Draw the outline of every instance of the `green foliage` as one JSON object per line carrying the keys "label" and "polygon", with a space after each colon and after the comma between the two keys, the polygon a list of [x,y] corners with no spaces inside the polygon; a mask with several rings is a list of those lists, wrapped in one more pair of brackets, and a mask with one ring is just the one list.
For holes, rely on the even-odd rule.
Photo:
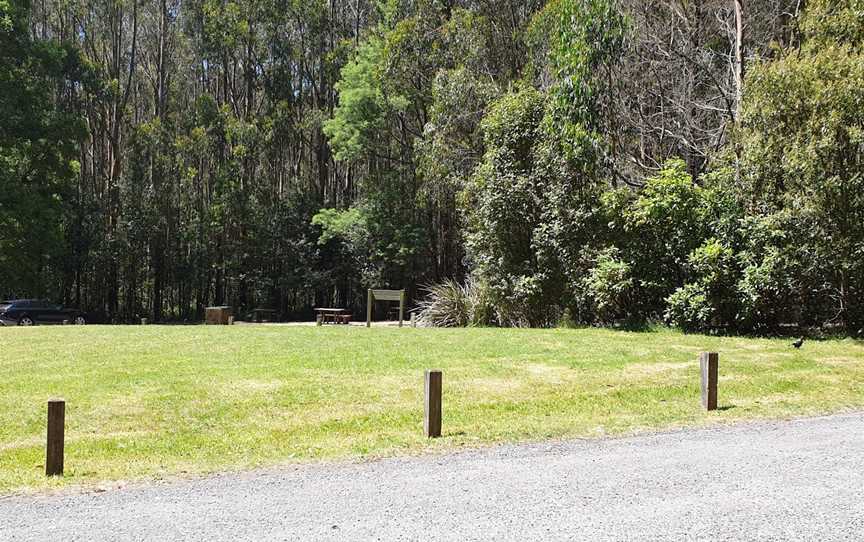
{"label": "green foliage", "polygon": [[384,125],[385,117],[390,105],[384,95],[381,78],[381,70],[385,62],[385,50],[383,40],[372,35],[359,49],[355,58],[342,68],[341,78],[336,87],[340,96],[340,103],[332,119],[324,123],[324,131],[334,149],[337,159],[348,160],[359,158],[363,153],[370,150],[376,133]]}
{"label": "green foliage", "polygon": [[318,242],[321,246],[338,237],[349,243],[358,244],[364,241],[367,236],[367,229],[365,219],[360,210],[355,207],[345,211],[340,211],[336,209],[323,209],[312,218],[312,224],[321,228],[322,232]]}
{"label": "green foliage", "polygon": [[548,56],[556,79],[548,95],[529,87],[518,87],[492,104],[482,124],[486,152],[465,194],[469,226],[466,244],[478,276],[489,288],[498,313],[498,321],[505,325],[554,325],[566,307],[583,318],[584,277],[590,266],[590,249],[597,236],[599,197],[605,159],[598,113],[604,89],[596,75],[603,67],[613,64],[623,31],[623,21],[614,7],[604,2],[552,2],[535,24],[545,26],[555,33]]}
{"label": "green foliage", "polygon": [[750,230],[754,235],[754,240],[749,242],[746,250],[741,255],[744,267],[737,287],[741,302],[740,324],[746,329],[773,330],[784,321],[796,321],[800,320],[802,307],[795,261],[787,259],[790,255],[782,241],[783,231],[769,220],[762,219],[751,224]]}
{"label": "green foliage", "polygon": [[477,275],[489,288],[498,312],[497,320],[504,325],[554,325],[565,307],[578,308],[583,276],[589,264],[588,251],[597,222],[598,173],[591,162],[568,160],[558,137],[547,132],[547,104],[542,93],[530,87],[521,87],[505,95],[492,104],[482,123],[486,152],[465,192],[464,204],[468,219],[467,247]]}
{"label": "green foliage", "polygon": [[689,256],[689,274],[691,281],[679,288],[667,298],[665,317],[667,322],[688,332],[712,330],[724,325],[737,325],[739,313],[736,295],[738,268],[734,251],[716,239],[709,239]]}
{"label": "green foliage", "polygon": [[61,216],[71,197],[72,181],[80,171],[76,142],[83,130],[81,118],[72,109],[54,103],[54,95],[66,85],[91,80],[90,74],[78,51],[72,47],[31,39],[29,25],[29,2],[2,3],[0,7],[0,120],[0,198],[0,274],[3,278],[0,288],[0,298],[22,293],[46,294],[44,275],[50,264],[61,260],[64,246]]}
{"label": "green foliage", "polygon": [[702,284],[690,283],[676,290],[667,300],[668,307],[665,316],[667,321],[685,331],[691,332],[710,329],[715,318],[715,308],[711,305],[708,294]]}
{"label": "green foliage", "polygon": [[439,201],[444,197],[452,196],[464,187],[465,182],[477,165],[476,150],[482,148],[483,140],[481,122],[489,103],[498,95],[499,91],[495,85],[482,80],[463,67],[438,73],[432,91],[432,103],[429,114],[429,120],[424,129],[424,139],[419,144],[419,167],[427,182],[423,188],[424,194]]}
{"label": "green foliage", "polygon": [[628,289],[629,301],[627,313],[618,312],[618,317],[649,319],[658,316],[667,297],[685,282],[690,255],[711,232],[713,201],[716,193],[694,183],[682,160],[670,160],[657,175],[646,180],[643,189],[636,195],[627,189],[608,191],[601,197],[607,225],[609,241],[617,248],[617,257],[631,270],[632,282]]}
{"label": "green foliage", "polygon": [[595,267],[591,270],[585,281],[586,294],[593,300],[597,319],[604,323],[612,323],[623,320],[629,320],[639,315],[633,312],[637,305],[635,296],[636,292],[633,271],[629,263],[621,260],[617,250],[613,248],[604,251],[598,256]]}
{"label": "green foliage", "polygon": [[837,45],[847,45],[860,49],[864,43],[864,0],[810,0],[807,4],[799,25],[805,41],[805,47],[811,51]]}
{"label": "green foliage", "polygon": [[610,68],[620,59],[626,30],[626,22],[615,1],[603,0],[555,0],[546,7],[553,21],[549,49],[550,66],[556,78],[550,92],[552,103],[549,120],[553,132],[560,134],[565,149],[572,155],[584,158],[586,152],[595,153],[602,144],[598,135],[603,132],[603,119],[600,113],[608,83]]}
{"label": "green foliage", "polygon": [[0,0],[0,31],[5,32],[10,32],[13,28],[13,23],[12,18],[11,7],[8,0]]}
{"label": "green foliage", "polygon": [[737,144],[744,150],[741,161],[742,199],[749,210],[761,218],[755,223],[774,232],[763,237],[769,242],[748,252],[748,281],[742,288],[752,301],[751,318],[759,319],[769,312],[813,323],[831,321],[855,328],[864,319],[861,296],[864,291],[864,175],[864,116],[860,113],[864,97],[864,59],[859,45],[864,25],[857,2],[817,2],[810,6],[802,22],[806,41],[798,52],[756,66],[750,71]]}
{"label": "green foliage", "polygon": [[729,4],[676,6],[613,0],[427,0],[291,1],[193,0],[175,5],[121,1],[0,2],[0,295],[56,295],[119,322],[145,314],[192,320],[210,303],[277,307],[288,317],[305,317],[316,303],[360,307],[366,286],[413,289],[417,284],[472,283],[483,300],[472,323],[525,326],[642,323],[665,317],[683,328],[772,332],[787,324],[840,326],[852,331],[864,324],[864,228],[862,3],[857,0],[813,0],[797,20],[786,20],[792,3],[756,2],[746,6],[745,99],[738,103]]}
{"label": "green foliage", "polygon": [[466,241],[478,278],[488,286],[494,303],[499,312],[498,320],[507,325],[536,325],[545,322],[549,306],[557,302],[543,288],[543,269],[538,265],[535,244],[536,229],[542,222],[544,183],[543,173],[537,166],[539,143],[544,135],[541,125],[544,114],[543,95],[532,88],[523,88],[502,97],[493,104],[483,121],[484,138],[487,151],[464,195],[470,229]]}
{"label": "green foliage", "polygon": [[700,330],[722,326],[739,330],[776,331],[781,324],[822,325],[832,322],[854,330],[862,321],[861,293],[864,289],[864,268],[860,257],[864,252],[864,212],[862,155],[864,126],[860,103],[864,102],[864,60],[861,56],[861,8],[854,2],[810,2],[801,22],[804,41],[799,49],[787,51],[774,61],[758,63],[749,71],[740,124],[734,135],[740,152],[738,181],[730,171],[719,171],[711,177],[715,193],[725,190],[735,195],[740,206],[723,203],[712,208],[726,217],[712,223],[718,237],[691,254],[688,269],[688,283],[668,298],[667,319],[687,330]]}

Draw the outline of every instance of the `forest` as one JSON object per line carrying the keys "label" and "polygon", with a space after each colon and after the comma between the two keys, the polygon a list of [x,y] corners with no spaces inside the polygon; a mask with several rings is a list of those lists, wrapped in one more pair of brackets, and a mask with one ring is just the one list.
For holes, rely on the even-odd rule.
{"label": "forest", "polygon": [[0,297],[42,297],[81,307],[108,322],[200,320],[207,305],[275,308],[286,319],[309,317],[313,306],[364,307],[367,288],[406,288],[428,325],[526,326],[667,324],[691,331],[774,333],[786,326],[830,328],[857,335],[864,321],[864,0],[0,0]]}

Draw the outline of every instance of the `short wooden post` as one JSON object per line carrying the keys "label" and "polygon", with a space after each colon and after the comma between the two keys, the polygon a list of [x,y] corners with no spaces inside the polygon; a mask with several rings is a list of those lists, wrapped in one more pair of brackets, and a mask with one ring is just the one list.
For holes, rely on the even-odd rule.
{"label": "short wooden post", "polygon": [[702,406],[709,411],[717,410],[718,395],[719,353],[711,353],[705,352],[700,354],[701,389]]}
{"label": "short wooden post", "polygon": [[437,370],[425,371],[425,390],[424,429],[425,435],[429,438],[437,438],[441,436],[442,420],[442,372]]}
{"label": "short wooden post", "polygon": [[371,327],[373,306],[374,298],[373,290],[369,288],[367,299],[367,318],[366,327]]}
{"label": "short wooden post", "polygon": [[416,317],[416,313],[411,313],[410,316],[410,323],[412,328],[416,328],[417,326]]}
{"label": "short wooden post", "polygon": [[405,290],[400,291],[399,304],[399,325],[400,329],[403,326],[405,302],[406,298],[406,294]]}
{"label": "short wooden post", "polygon": [[322,326],[323,324],[323,319],[324,315],[319,313],[319,314],[316,315],[316,325],[318,326]]}
{"label": "short wooden post", "polygon": [[61,399],[53,399],[48,402],[47,432],[46,455],[46,476],[62,475],[64,470],[65,406],[65,401]]}
{"label": "short wooden post", "polygon": [[145,325],[145,326],[149,324],[149,322],[148,318],[141,318],[141,325]]}
{"label": "short wooden post", "polygon": [[62,324],[65,325],[69,325],[70,323],[70,321],[68,320],[63,320]]}
{"label": "short wooden post", "polygon": [[233,316],[229,316],[228,319],[227,325],[234,325],[235,319],[235,317]]}

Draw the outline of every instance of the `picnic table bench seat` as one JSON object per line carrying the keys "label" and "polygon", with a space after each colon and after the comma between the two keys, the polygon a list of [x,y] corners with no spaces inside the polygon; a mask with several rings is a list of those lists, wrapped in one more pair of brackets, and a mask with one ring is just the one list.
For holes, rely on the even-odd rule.
{"label": "picnic table bench seat", "polygon": [[348,309],[340,308],[316,308],[314,309],[317,314],[317,321],[321,324],[325,324],[329,323],[336,324],[344,324],[346,325],[350,323],[352,315]]}

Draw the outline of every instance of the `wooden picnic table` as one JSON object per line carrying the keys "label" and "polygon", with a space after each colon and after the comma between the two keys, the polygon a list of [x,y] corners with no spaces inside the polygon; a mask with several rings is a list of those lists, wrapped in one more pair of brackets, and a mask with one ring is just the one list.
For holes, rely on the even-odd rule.
{"label": "wooden picnic table", "polygon": [[318,321],[322,324],[330,323],[335,324],[349,324],[352,315],[348,309],[342,308],[314,308],[314,309],[318,316]]}
{"label": "wooden picnic table", "polygon": [[261,308],[256,308],[252,310],[253,318],[254,322],[259,323],[264,322],[268,322],[275,319],[276,311],[275,309]]}

